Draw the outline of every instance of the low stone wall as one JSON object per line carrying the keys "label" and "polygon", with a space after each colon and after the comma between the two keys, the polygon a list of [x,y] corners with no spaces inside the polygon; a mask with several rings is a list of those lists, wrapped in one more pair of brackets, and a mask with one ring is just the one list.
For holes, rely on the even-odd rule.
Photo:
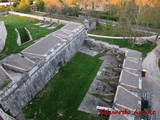
{"label": "low stone wall", "polygon": [[6,15],[10,14],[7,12],[0,12],[0,16]]}
{"label": "low stone wall", "polygon": [[68,43],[60,49],[59,50],[59,51],[52,55],[52,53],[44,59],[43,60],[41,63],[36,66],[38,68],[32,74],[30,73],[26,73],[24,77],[17,83],[14,84],[16,85],[13,85],[6,89],[8,91],[3,91],[0,95],[3,96],[1,100],[0,100],[2,105],[6,112],[8,110],[14,115],[12,116],[17,116],[22,109],[22,108],[26,106],[29,101],[39,92],[40,92],[53,76],[58,72],[59,68],[66,64],[76,53],[80,48],[83,43],[85,38],[86,38],[87,34],[84,28],[82,30],[77,33],[76,34]]}
{"label": "low stone wall", "polygon": [[21,39],[19,31],[16,29],[15,30],[17,34],[17,43],[20,47],[21,43]]}
{"label": "low stone wall", "polygon": [[7,36],[7,31],[5,25],[3,21],[0,21],[0,35],[1,33],[0,38],[0,51],[2,51],[5,45],[6,40]]}
{"label": "low stone wall", "polygon": [[[20,47],[22,45],[22,43],[19,31],[18,31],[16,27],[15,30],[17,33],[17,43]],[[26,32],[29,37],[29,40],[27,42],[23,43],[24,44],[32,40],[33,40],[33,39],[29,30],[25,27],[24,28]]]}
{"label": "low stone wall", "polygon": [[15,120],[15,119],[7,114],[0,108],[0,120]]}
{"label": "low stone wall", "polygon": [[40,16],[28,14],[23,13],[15,12],[10,11],[9,14],[12,14],[21,16],[28,17],[40,20],[51,21],[52,19],[53,22],[65,25],[69,23],[73,23],[68,21],[56,19],[47,17]]}

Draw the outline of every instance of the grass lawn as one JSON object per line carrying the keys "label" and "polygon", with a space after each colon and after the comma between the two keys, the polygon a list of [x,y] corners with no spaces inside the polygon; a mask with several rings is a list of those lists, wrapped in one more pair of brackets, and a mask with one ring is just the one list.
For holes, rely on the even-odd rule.
{"label": "grass lawn", "polygon": [[[33,25],[38,22],[39,22],[38,20],[25,17],[17,16],[13,15],[9,15],[7,16],[0,16],[0,21],[4,21],[6,26],[7,31],[8,33],[6,42],[5,47],[1,53],[0,54],[0,59],[4,58],[5,57],[10,54],[14,53],[18,53],[19,52],[33,43],[34,40],[36,40],[52,32],[61,28],[63,26],[61,25],[56,28],[52,30],[50,30],[46,28],[42,28],[38,26]],[[17,34],[15,30],[15,28],[20,29],[24,27],[26,27],[30,32],[33,38],[33,41],[31,41],[21,46],[18,46],[17,41]]]}
{"label": "grass lawn", "polygon": [[[117,30],[117,27],[116,26],[112,26],[111,24],[106,25],[102,24],[99,24],[97,27],[97,29],[90,31],[89,34],[93,34],[107,36],[113,36],[122,37],[133,36],[133,33],[130,31],[125,29],[124,31],[123,28],[121,30]],[[150,36],[153,34],[137,31],[136,30],[134,34],[138,37],[145,36]]]}
{"label": "grass lawn", "polygon": [[153,50],[156,46],[156,45],[151,42],[149,42],[145,44],[141,45],[136,45],[136,43],[132,49],[132,42],[130,40],[126,40],[114,39],[103,38],[91,37],[92,38],[96,40],[105,41],[103,42],[108,42],[109,44],[113,44],[117,45],[122,48],[127,48],[135,50],[142,52],[144,58],[145,56],[146,58],[147,53],[148,53]]}
{"label": "grass lawn", "polygon": [[30,40],[29,36],[26,31],[25,28],[19,28],[18,30],[20,34],[21,42],[23,44],[28,41]]}
{"label": "grass lawn", "polygon": [[31,118],[35,120],[97,120],[99,119],[91,115],[77,110],[85,95],[89,88],[89,87],[94,79],[99,68],[102,63],[103,62],[99,59],[100,55],[93,57],[87,55],[82,53],[77,53],[72,60],[63,67],[62,67],[58,73],[46,86],[32,101],[32,104],[28,104],[24,111],[26,118]]}

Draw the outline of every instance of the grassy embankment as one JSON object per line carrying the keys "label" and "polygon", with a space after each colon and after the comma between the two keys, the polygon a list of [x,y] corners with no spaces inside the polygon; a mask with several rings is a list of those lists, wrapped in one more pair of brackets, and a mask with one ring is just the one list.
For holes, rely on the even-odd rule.
{"label": "grassy embankment", "polygon": [[117,45],[122,48],[127,48],[135,50],[142,52],[144,58],[145,56],[146,58],[147,53],[148,53],[153,50],[156,46],[156,45],[151,42],[146,43],[142,45],[137,45],[135,44],[133,48],[132,46],[133,42],[132,44],[131,40],[127,40],[113,39],[102,38],[94,37],[90,37],[96,40],[99,40],[105,42],[109,42],[107,43]]}
{"label": "grassy embankment", "polygon": [[94,79],[95,76],[102,62],[99,58],[101,56],[100,55],[93,57],[78,52],[70,62],[60,69],[59,73],[53,78],[51,80],[41,92],[32,100],[32,104],[28,104],[25,110],[24,109],[25,114],[28,119],[31,118],[35,120],[96,120],[94,119],[99,120],[93,116],[89,114],[84,113],[77,110],[85,95]]}

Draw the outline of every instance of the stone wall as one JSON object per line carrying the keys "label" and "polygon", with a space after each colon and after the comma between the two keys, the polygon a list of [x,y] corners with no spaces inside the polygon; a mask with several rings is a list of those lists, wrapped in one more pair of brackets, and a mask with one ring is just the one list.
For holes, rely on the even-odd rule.
{"label": "stone wall", "polygon": [[65,25],[69,23],[73,23],[68,21],[63,20],[55,19],[47,17],[40,16],[36,15],[27,14],[23,13],[15,12],[10,11],[9,14],[12,14],[21,16],[28,17],[40,20],[51,21],[52,19],[53,22]]}
{"label": "stone wall", "polygon": [[[5,111],[9,110],[13,115],[13,116],[17,116],[22,109],[22,108],[26,106],[29,101],[39,92],[40,92],[53,76],[58,72],[59,68],[66,64],[76,53],[80,48],[83,43],[85,38],[86,38],[87,34],[84,28],[83,28],[62,48],[55,54],[47,56],[41,63],[36,66],[38,69],[31,74],[27,73],[24,76],[18,83],[14,83],[17,85],[12,85],[10,88],[6,89],[8,91],[2,91],[4,92],[0,95],[4,97],[1,98],[1,103]],[[11,87],[13,86],[14,88]]]}
{"label": "stone wall", "polygon": [[3,21],[0,21],[0,35],[1,33],[0,38],[0,51],[2,51],[5,45],[6,40],[7,36],[7,31],[5,25]]}
{"label": "stone wall", "polygon": [[6,12],[0,12],[0,16],[8,15],[10,13]]}
{"label": "stone wall", "polygon": [[0,108],[0,120],[15,120],[15,119],[7,114]]}

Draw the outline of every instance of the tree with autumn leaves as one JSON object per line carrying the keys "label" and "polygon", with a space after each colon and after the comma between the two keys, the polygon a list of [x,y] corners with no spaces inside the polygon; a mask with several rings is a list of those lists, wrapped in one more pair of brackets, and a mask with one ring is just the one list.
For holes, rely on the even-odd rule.
{"label": "tree with autumn leaves", "polygon": [[17,5],[15,7],[15,11],[24,12],[25,13],[26,12],[30,12],[30,10],[31,0],[17,0]]}
{"label": "tree with autumn leaves", "polygon": [[[117,13],[117,14],[119,18],[119,25],[123,27],[123,26],[125,27],[121,29],[129,29],[126,31],[131,31],[133,37],[134,35],[135,37],[134,32],[135,33],[133,29],[136,29],[137,24],[138,25],[149,27],[160,28],[160,1],[158,0],[124,0],[110,0],[113,1],[110,3],[114,5],[115,7],[116,5]],[[157,41],[158,37],[159,37],[160,31],[157,30],[157,36],[155,41]],[[134,39],[135,40],[137,38],[134,38]],[[135,26],[133,26],[134,24]],[[124,32],[123,30],[122,32]]]}

